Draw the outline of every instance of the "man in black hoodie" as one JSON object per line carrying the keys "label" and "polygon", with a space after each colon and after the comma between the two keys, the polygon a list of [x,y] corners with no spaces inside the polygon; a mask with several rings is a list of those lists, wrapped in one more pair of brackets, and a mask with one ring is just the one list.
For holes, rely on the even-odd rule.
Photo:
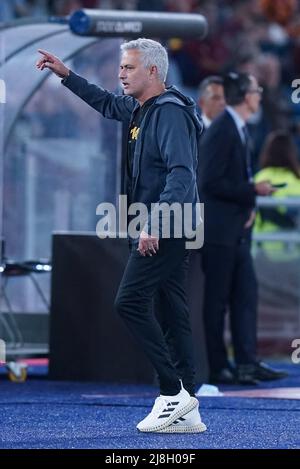
{"label": "man in black hoodie", "polygon": [[[127,193],[130,203],[141,203],[148,209],[137,239],[131,239],[131,253],[115,301],[116,308],[152,363],[158,375],[160,386],[160,393],[150,414],[137,425],[138,430],[145,432],[200,432],[206,429],[200,418],[197,401],[194,396],[194,369],[191,331],[185,290],[188,256],[185,236],[177,237],[175,230],[177,221],[185,225],[186,220],[180,218],[185,203],[191,208],[192,232],[197,224],[196,217],[198,197],[196,182],[196,172],[199,136],[201,129],[194,102],[180,93],[175,87],[166,88],[165,81],[168,68],[168,58],[166,50],[158,42],[148,39],[138,39],[122,45],[119,76],[124,94],[119,96],[89,83],[68,69],[58,58],[47,52],[40,50],[42,57],[36,65],[41,70],[48,68],[62,78],[62,83],[105,117],[125,122],[128,126],[127,163],[126,179]],[[163,331],[152,311],[152,300],[158,293],[167,299],[168,307],[163,310]],[[164,215],[155,217],[163,205],[170,207],[175,204],[176,208],[169,217],[170,236],[164,236]]]}

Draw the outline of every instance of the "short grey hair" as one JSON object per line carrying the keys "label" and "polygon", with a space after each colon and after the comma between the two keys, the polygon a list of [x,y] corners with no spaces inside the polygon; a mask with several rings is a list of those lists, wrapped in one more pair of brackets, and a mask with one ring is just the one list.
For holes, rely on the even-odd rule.
{"label": "short grey hair", "polygon": [[144,38],[138,38],[138,39],[129,41],[121,45],[121,53],[130,50],[135,49],[141,52],[142,62],[145,68],[155,65],[157,69],[159,79],[163,82],[165,82],[167,75],[169,63],[168,59],[168,55],[166,49],[158,42],[150,39]]}
{"label": "short grey hair", "polygon": [[211,85],[213,84],[223,86],[223,78],[220,76],[214,75],[213,75],[206,77],[200,84],[198,90],[198,97],[201,98],[205,96],[207,92],[207,88]]}

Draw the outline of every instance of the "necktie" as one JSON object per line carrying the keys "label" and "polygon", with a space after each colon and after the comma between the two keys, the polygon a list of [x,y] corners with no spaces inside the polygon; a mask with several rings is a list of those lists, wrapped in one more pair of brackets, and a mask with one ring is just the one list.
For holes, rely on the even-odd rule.
{"label": "necktie", "polygon": [[251,162],[251,139],[248,130],[246,126],[244,126],[243,125],[242,130],[244,137],[244,142],[246,154],[246,164],[248,180],[250,182],[254,181],[253,180],[253,176]]}

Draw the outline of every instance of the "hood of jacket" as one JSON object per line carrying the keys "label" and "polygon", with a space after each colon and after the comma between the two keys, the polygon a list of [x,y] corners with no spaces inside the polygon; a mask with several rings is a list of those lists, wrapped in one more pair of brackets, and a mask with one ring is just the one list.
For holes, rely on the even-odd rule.
{"label": "hood of jacket", "polygon": [[167,103],[172,103],[184,107],[186,111],[190,114],[194,121],[196,125],[199,129],[201,133],[203,129],[203,124],[201,119],[198,113],[195,101],[191,98],[181,93],[176,86],[171,86],[167,88],[166,87],[166,91],[160,95],[158,97],[155,101],[155,105],[161,105]]}

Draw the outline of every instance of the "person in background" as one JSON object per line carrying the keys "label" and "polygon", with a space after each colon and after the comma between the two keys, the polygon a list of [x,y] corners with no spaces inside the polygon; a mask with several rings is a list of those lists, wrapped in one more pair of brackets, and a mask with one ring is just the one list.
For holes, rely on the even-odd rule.
{"label": "person in background", "polygon": [[209,127],[212,121],[224,110],[225,106],[225,102],[223,84],[223,79],[218,76],[209,76],[202,81],[199,86],[198,91],[198,104],[201,110],[201,116],[205,130]]}
{"label": "person in background", "polygon": [[[255,176],[255,182],[259,183],[264,180],[268,180],[273,185],[280,185],[272,196],[281,198],[290,197],[300,197],[300,168],[298,156],[298,151],[291,135],[286,131],[277,130],[270,133],[266,140],[260,156],[260,165],[261,169]],[[282,206],[280,207],[260,207],[257,213],[254,229],[256,233],[267,233],[286,230],[293,230],[297,229],[297,219],[298,211]],[[271,253],[273,250],[282,251],[284,245],[280,242],[276,243],[271,243],[264,242],[263,247]]]}
{"label": "person in background", "polygon": [[[224,92],[227,105],[225,111],[219,115],[205,132],[201,139],[198,174],[200,199],[204,204],[204,245],[202,249],[203,270],[205,277],[204,306],[203,312],[208,359],[210,370],[210,381],[214,383],[233,383],[237,381],[242,384],[255,384],[259,381],[280,378],[284,375],[257,361],[257,282],[250,250],[251,246],[251,230],[255,215],[254,209],[256,196],[271,195],[275,189],[265,180],[254,184],[251,165],[251,148],[246,123],[250,116],[256,112],[259,106],[262,91],[255,77],[244,73],[230,73],[224,77]],[[229,362],[224,339],[225,315],[229,308],[231,331],[236,369]]]}

